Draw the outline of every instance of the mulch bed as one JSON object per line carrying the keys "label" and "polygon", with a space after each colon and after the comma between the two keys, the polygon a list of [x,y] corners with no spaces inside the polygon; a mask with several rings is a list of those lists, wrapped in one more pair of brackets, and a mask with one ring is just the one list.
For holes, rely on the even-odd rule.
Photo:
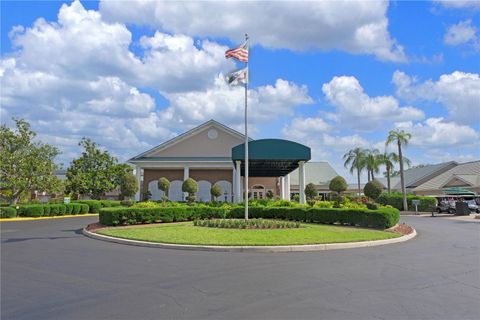
{"label": "mulch bed", "polygon": [[403,235],[405,235],[409,234],[413,232],[413,228],[403,223],[398,225],[392,229],[393,231],[399,233]]}

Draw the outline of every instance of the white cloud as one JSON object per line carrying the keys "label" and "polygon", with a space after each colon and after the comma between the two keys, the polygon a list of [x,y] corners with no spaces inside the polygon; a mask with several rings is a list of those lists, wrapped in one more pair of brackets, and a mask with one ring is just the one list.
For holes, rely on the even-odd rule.
{"label": "white cloud", "polygon": [[245,31],[249,31],[253,42],[269,48],[285,48],[293,50],[307,50],[311,49],[328,50],[341,50],[356,54],[371,54],[382,60],[400,62],[407,61],[403,49],[389,34],[387,13],[388,1],[317,1],[309,2],[287,1],[272,2],[262,1],[219,1],[185,2],[163,1],[129,1],[127,6],[124,1],[100,1],[100,11],[107,20],[133,23],[141,25],[149,25],[164,31],[204,37],[208,36],[229,38],[239,43]]}
{"label": "white cloud", "polygon": [[381,128],[389,123],[393,122],[415,120],[420,120],[424,118],[424,113],[420,110],[411,106],[400,107],[398,100],[391,96],[383,96],[371,97],[366,94],[358,80],[354,77],[350,76],[336,76],[330,82],[323,85],[322,89],[328,101],[335,107],[337,112],[335,118],[343,125],[356,129],[370,131]]}
{"label": "white cloud", "polygon": [[[243,120],[244,104],[244,91],[243,87],[229,87],[222,76],[218,76],[214,86],[202,91],[194,91],[182,93],[165,94],[171,104],[165,115],[167,117],[188,126],[214,118],[228,125],[237,126],[241,124]],[[249,117],[253,123],[258,123],[272,120],[281,115],[288,115],[292,113],[295,106],[313,103],[308,94],[307,86],[300,86],[282,79],[277,79],[275,85],[270,85],[262,86],[249,90],[248,103],[250,112]]]}
{"label": "white cloud", "polygon": [[451,46],[456,46],[464,44],[470,43],[475,46],[479,46],[478,45],[477,29],[472,24],[472,20],[466,20],[450,26],[447,30],[444,36],[444,43]]}
{"label": "white cloud", "polygon": [[470,127],[465,125],[461,125],[454,122],[449,122],[440,117],[441,118],[427,118],[424,122],[415,124],[411,122],[397,123],[397,127],[411,133],[412,137],[410,143],[415,146],[424,147],[435,147],[448,148],[453,146],[457,147],[466,146],[470,148],[478,147],[478,142],[480,139],[480,134]]}
{"label": "white cloud", "polygon": [[444,105],[449,112],[451,118],[458,122],[468,124],[478,124],[480,121],[480,112],[479,108],[480,94],[480,74],[457,71],[450,74],[444,74],[436,81],[430,80],[420,83],[415,77],[411,77],[400,71],[396,71],[393,76],[393,82],[396,87],[396,92],[398,96],[410,101],[425,100],[438,102]]}
{"label": "white cloud", "polygon": [[480,8],[480,1],[476,0],[435,0],[435,2],[436,2],[447,8],[459,9],[466,8]]}

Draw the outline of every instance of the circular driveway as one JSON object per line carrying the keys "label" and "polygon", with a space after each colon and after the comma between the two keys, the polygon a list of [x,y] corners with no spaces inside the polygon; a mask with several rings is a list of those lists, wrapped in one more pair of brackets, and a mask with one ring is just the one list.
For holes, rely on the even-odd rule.
{"label": "circular driveway", "polygon": [[234,253],[183,251],[128,246],[90,239],[81,234],[81,228],[97,219],[89,216],[80,218],[1,223],[1,319],[289,319],[480,319],[480,223],[457,221],[448,218],[402,217],[403,221],[415,227],[418,233],[416,238],[408,242],[378,247],[302,253]]}

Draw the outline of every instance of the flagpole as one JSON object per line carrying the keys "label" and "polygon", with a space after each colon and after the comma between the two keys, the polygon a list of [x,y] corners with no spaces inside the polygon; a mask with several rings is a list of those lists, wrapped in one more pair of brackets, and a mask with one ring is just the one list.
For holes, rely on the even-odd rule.
{"label": "flagpole", "polygon": [[[245,168],[244,172],[245,178],[245,188],[244,186],[245,194],[245,220],[248,220],[248,198],[249,190],[248,186],[249,168],[248,132],[248,106],[247,102],[248,84],[249,73],[248,70],[248,59],[245,64],[247,75],[245,83]],[[248,47],[248,34],[245,34],[245,40]]]}

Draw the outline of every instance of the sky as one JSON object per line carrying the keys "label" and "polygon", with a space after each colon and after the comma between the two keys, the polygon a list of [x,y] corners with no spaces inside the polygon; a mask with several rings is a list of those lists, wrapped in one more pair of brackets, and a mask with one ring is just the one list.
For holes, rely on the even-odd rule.
{"label": "sky", "polygon": [[63,153],[56,160],[65,167],[81,153],[78,142],[88,136],[123,161],[211,119],[243,132],[244,88],[227,86],[225,75],[244,65],[224,57],[225,51],[242,43],[246,32],[250,35],[249,81],[249,129],[253,138],[282,138],[299,142],[312,147],[312,160],[327,161],[350,182],[356,179],[344,168],[342,157],[348,150],[357,147],[393,151],[392,147],[384,148],[388,130],[399,128],[411,133],[412,138],[404,153],[415,164],[427,164],[453,160],[461,162],[480,160],[480,1],[310,1],[298,2],[230,1],[226,2],[120,1],[1,1],[0,115],[2,124],[13,126],[12,117],[27,119],[41,141],[53,144]]}

